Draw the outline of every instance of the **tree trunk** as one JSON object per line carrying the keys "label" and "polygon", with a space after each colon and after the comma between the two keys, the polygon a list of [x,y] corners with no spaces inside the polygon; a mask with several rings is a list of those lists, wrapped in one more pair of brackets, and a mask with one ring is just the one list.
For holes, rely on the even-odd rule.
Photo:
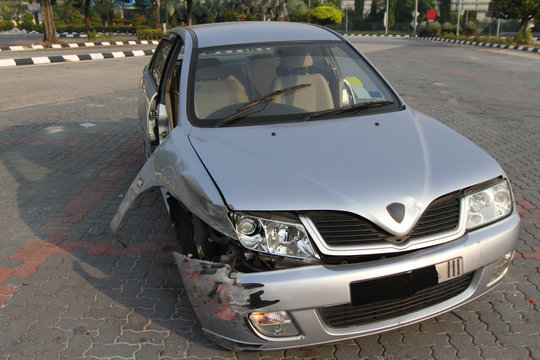
{"label": "tree trunk", "polygon": [[51,7],[49,0],[40,0],[40,4],[43,22],[44,28],[44,32],[43,41],[50,43],[58,43],[58,38],[57,38],[55,25],[53,19]]}
{"label": "tree trunk", "polygon": [[156,29],[160,29],[161,28],[160,19],[160,0],[155,0],[156,4],[156,9],[155,13],[156,17]]}
{"label": "tree trunk", "polygon": [[524,32],[528,29],[527,28],[529,21],[529,17],[528,15],[524,17],[521,20],[520,26],[517,32],[518,33],[522,31]]}
{"label": "tree trunk", "polygon": [[187,9],[188,25],[191,26],[192,24],[192,12],[193,0],[186,0],[187,4]]}
{"label": "tree trunk", "polygon": [[85,0],[84,7],[85,26],[85,29],[86,33],[90,33],[90,22],[89,11],[90,1],[92,0]]}

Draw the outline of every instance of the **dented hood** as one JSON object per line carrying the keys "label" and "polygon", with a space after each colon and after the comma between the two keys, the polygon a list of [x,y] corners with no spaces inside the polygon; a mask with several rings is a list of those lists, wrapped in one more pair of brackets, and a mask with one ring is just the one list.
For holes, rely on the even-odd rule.
{"label": "dented hood", "polygon": [[[422,114],[404,110],[396,112],[375,115],[266,126],[240,126],[217,128],[194,128],[189,136],[190,141],[231,209],[245,211],[282,211],[327,210],[346,211],[365,217],[395,235],[405,234],[411,229],[430,202],[445,194],[500,176],[502,171],[498,164],[482,150],[462,136],[438,122]],[[405,204],[405,219],[399,224],[393,220],[386,209],[388,205],[395,202]]]}

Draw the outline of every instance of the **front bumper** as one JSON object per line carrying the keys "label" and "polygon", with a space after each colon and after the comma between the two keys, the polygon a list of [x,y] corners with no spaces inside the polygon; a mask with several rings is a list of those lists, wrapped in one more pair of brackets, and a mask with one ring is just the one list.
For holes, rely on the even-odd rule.
{"label": "front bumper", "polygon": [[[519,234],[519,217],[515,211],[511,216],[493,224],[466,234],[460,238],[445,244],[413,252],[409,254],[388,259],[356,264],[326,266],[320,265],[256,273],[238,273],[228,265],[187,258],[175,252],[175,258],[182,276],[185,288],[205,332],[215,341],[226,347],[238,349],[269,350],[314,345],[364,336],[389,330],[426,319],[450,310],[474,299],[495,287],[502,279],[492,281],[495,262],[506,254],[514,250]],[[347,327],[331,327],[326,325],[317,309],[351,302],[350,283],[385,277],[439,264],[460,257],[463,268],[462,274],[473,274],[470,283],[464,291],[439,303],[388,319]],[[262,338],[252,328],[246,317],[253,311],[274,311],[287,310],[300,332],[300,336],[288,338]]]}

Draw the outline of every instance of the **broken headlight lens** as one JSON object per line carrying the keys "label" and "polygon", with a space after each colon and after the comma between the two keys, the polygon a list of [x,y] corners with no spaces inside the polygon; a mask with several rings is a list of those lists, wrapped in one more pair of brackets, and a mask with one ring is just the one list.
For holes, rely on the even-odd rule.
{"label": "broken headlight lens", "polygon": [[512,211],[513,202],[508,181],[504,180],[489,188],[471,194],[466,197],[467,217],[467,229],[473,229],[495,221],[508,215]]}
{"label": "broken headlight lens", "polygon": [[238,213],[234,215],[235,223],[235,229],[239,239],[243,246],[251,250],[282,256],[304,259],[311,257],[315,257],[315,253],[308,235],[303,225],[299,223],[284,221],[272,220]]}

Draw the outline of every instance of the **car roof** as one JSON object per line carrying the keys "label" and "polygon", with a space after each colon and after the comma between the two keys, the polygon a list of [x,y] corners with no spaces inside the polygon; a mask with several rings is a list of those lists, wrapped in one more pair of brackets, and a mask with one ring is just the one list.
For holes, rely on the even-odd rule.
{"label": "car roof", "polygon": [[338,40],[341,40],[336,34],[322,27],[308,24],[289,22],[280,22],[247,21],[243,22],[218,23],[190,26],[185,28],[192,30],[196,35],[199,48],[217,46],[240,44],[269,42],[290,41]]}

